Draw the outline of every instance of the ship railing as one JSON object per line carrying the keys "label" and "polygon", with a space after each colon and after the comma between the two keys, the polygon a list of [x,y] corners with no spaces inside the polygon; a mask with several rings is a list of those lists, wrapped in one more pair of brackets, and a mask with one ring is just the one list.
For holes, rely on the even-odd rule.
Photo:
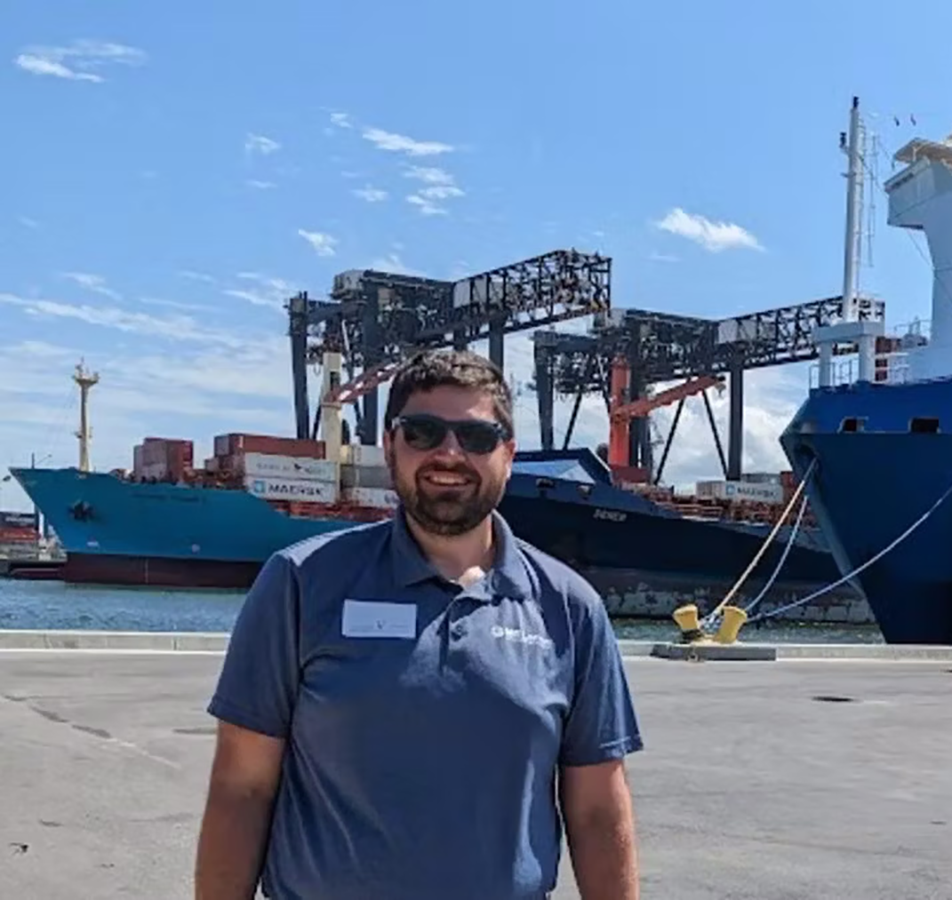
{"label": "ship railing", "polygon": [[[904,383],[910,379],[910,356],[919,348],[929,343],[931,328],[931,320],[915,319],[911,322],[892,329],[889,337],[883,339],[883,349],[876,351],[874,358],[874,379],[875,383],[898,384]],[[855,355],[835,359],[832,365],[831,386],[836,387],[854,384],[859,378],[859,358]],[[819,363],[812,363],[809,370],[809,385],[811,389],[819,387]]]}
{"label": "ship railing", "polygon": [[[874,366],[874,379],[875,383],[898,384],[904,383],[909,379],[910,363],[908,351],[903,350],[886,353],[876,354]],[[831,374],[831,387],[840,387],[856,383],[859,376],[859,360],[855,356],[833,362]],[[812,364],[809,373],[809,385],[811,389],[819,388],[819,364]]]}

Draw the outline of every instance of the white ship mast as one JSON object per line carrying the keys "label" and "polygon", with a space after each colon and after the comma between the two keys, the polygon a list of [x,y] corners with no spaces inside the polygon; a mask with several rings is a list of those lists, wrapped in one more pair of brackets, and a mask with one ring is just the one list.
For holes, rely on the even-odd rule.
{"label": "white ship mast", "polygon": [[844,254],[843,316],[846,321],[855,321],[859,319],[858,300],[858,281],[861,259],[862,238],[861,225],[863,215],[866,133],[859,111],[858,99],[854,96],[850,116],[849,132],[841,134],[840,147],[848,155],[846,228]]}
{"label": "white ship mast", "polygon": [[819,387],[830,387],[833,382],[833,349],[835,344],[856,342],[859,352],[858,381],[873,381],[875,370],[875,338],[883,333],[883,321],[860,320],[861,301],[858,289],[858,278],[861,258],[866,132],[860,115],[858,98],[854,97],[851,108],[849,131],[840,135],[840,147],[848,155],[846,228],[844,254],[842,321],[837,324],[815,328],[814,338],[819,350]]}
{"label": "white ship mast", "polygon": [[89,452],[89,447],[92,431],[89,423],[88,410],[88,397],[90,389],[99,382],[99,373],[90,373],[85,370],[82,361],[76,367],[73,379],[80,389],[80,426],[76,434],[79,441],[79,471],[87,472],[91,471]]}

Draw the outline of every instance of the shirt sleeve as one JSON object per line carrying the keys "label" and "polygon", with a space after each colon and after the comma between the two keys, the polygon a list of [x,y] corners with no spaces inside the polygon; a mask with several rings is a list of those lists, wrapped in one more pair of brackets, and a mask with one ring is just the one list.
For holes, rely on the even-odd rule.
{"label": "shirt sleeve", "polygon": [[621,758],[644,747],[619,647],[606,608],[599,597],[582,607],[575,633],[575,666],[574,693],[564,730],[560,764],[567,766],[589,765]]}
{"label": "shirt sleeve", "polygon": [[219,679],[208,709],[209,713],[220,720],[271,736],[282,738],[288,735],[299,684],[299,655],[298,651],[299,595],[296,571],[291,561],[283,554],[274,554],[263,567],[249,591],[233,627]]}

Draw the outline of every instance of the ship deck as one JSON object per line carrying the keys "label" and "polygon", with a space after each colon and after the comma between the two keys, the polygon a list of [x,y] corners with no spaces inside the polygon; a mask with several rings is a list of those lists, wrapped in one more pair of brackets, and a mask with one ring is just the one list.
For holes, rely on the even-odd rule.
{"label": "ship deck", "polygon": [[[648,748],[630,759],[629,770],[639,821],[644,895],[692,900],[727,897],[788,898],[938,897],[952,881],[949,841],[952,830],[952,772],[946,755],[952,715],[948,700],[952,671],[950,661],[814,661],[685,663],[638,657],[626,662]],[[203,710],[222,660],[219,653],[0,650],[0,769],[5,787],[0,812],[0,895],[65,900],[80,896],[103,900],[131,896],[176,900],[190,898],[195,842],[213,744],[213,723]],[[567,862],[556,900],[578,897]],[[820,702],[816,696],[851,697],[857,702]]]}

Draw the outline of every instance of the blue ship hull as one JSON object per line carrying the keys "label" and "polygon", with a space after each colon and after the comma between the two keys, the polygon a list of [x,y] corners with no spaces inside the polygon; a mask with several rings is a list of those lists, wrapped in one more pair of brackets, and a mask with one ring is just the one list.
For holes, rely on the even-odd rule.
{"label": "blue ship hull", "polygon": [[[66,581],[171,586],[245,588],[272,552],[312,535],[352,527],[354,520],[291,518],[244,491],[126,482],[108,474],[82,473],[75,469],[21,469],[11,470],[57,534],[68,555],[64,573]],[[634,591],[651,595],[643,606],[664,617],[680,602],[716,603],[755,556],[770,528],[688,520],[611,484],[608,470],[589,450],[546,454],[530,452],[520,454],[500,508],[517,535],[584,572],[603,593]],[[781,604],[830,583],[839,573],[829,551],[804,536],[792,550],[767,599]],[[779,560],[784,544],[779,540],[768,550],[740,597],[756,594]],[[857,594],[846,586],[832,597],[830,603],[855,602]]]}
{"label": "blue ship hull", "polygon": [[[843,575],[853,572],[887,547],[929,510],[952,485],[952,433],[910,431],[915,417],[936,419],[947,427],[952,421],[952,379],[905,384],[859,383],[847,386],[813,390],[782,436],[781,443],[797,475],[803,479],[812,460],[817,464],[806,488],[812,509],[830,543],[833,554]],[[944,502],[910,535],[856,577],[887,643],[952,644],[952,554],[948,551],[952,529],[952,501]]]}

